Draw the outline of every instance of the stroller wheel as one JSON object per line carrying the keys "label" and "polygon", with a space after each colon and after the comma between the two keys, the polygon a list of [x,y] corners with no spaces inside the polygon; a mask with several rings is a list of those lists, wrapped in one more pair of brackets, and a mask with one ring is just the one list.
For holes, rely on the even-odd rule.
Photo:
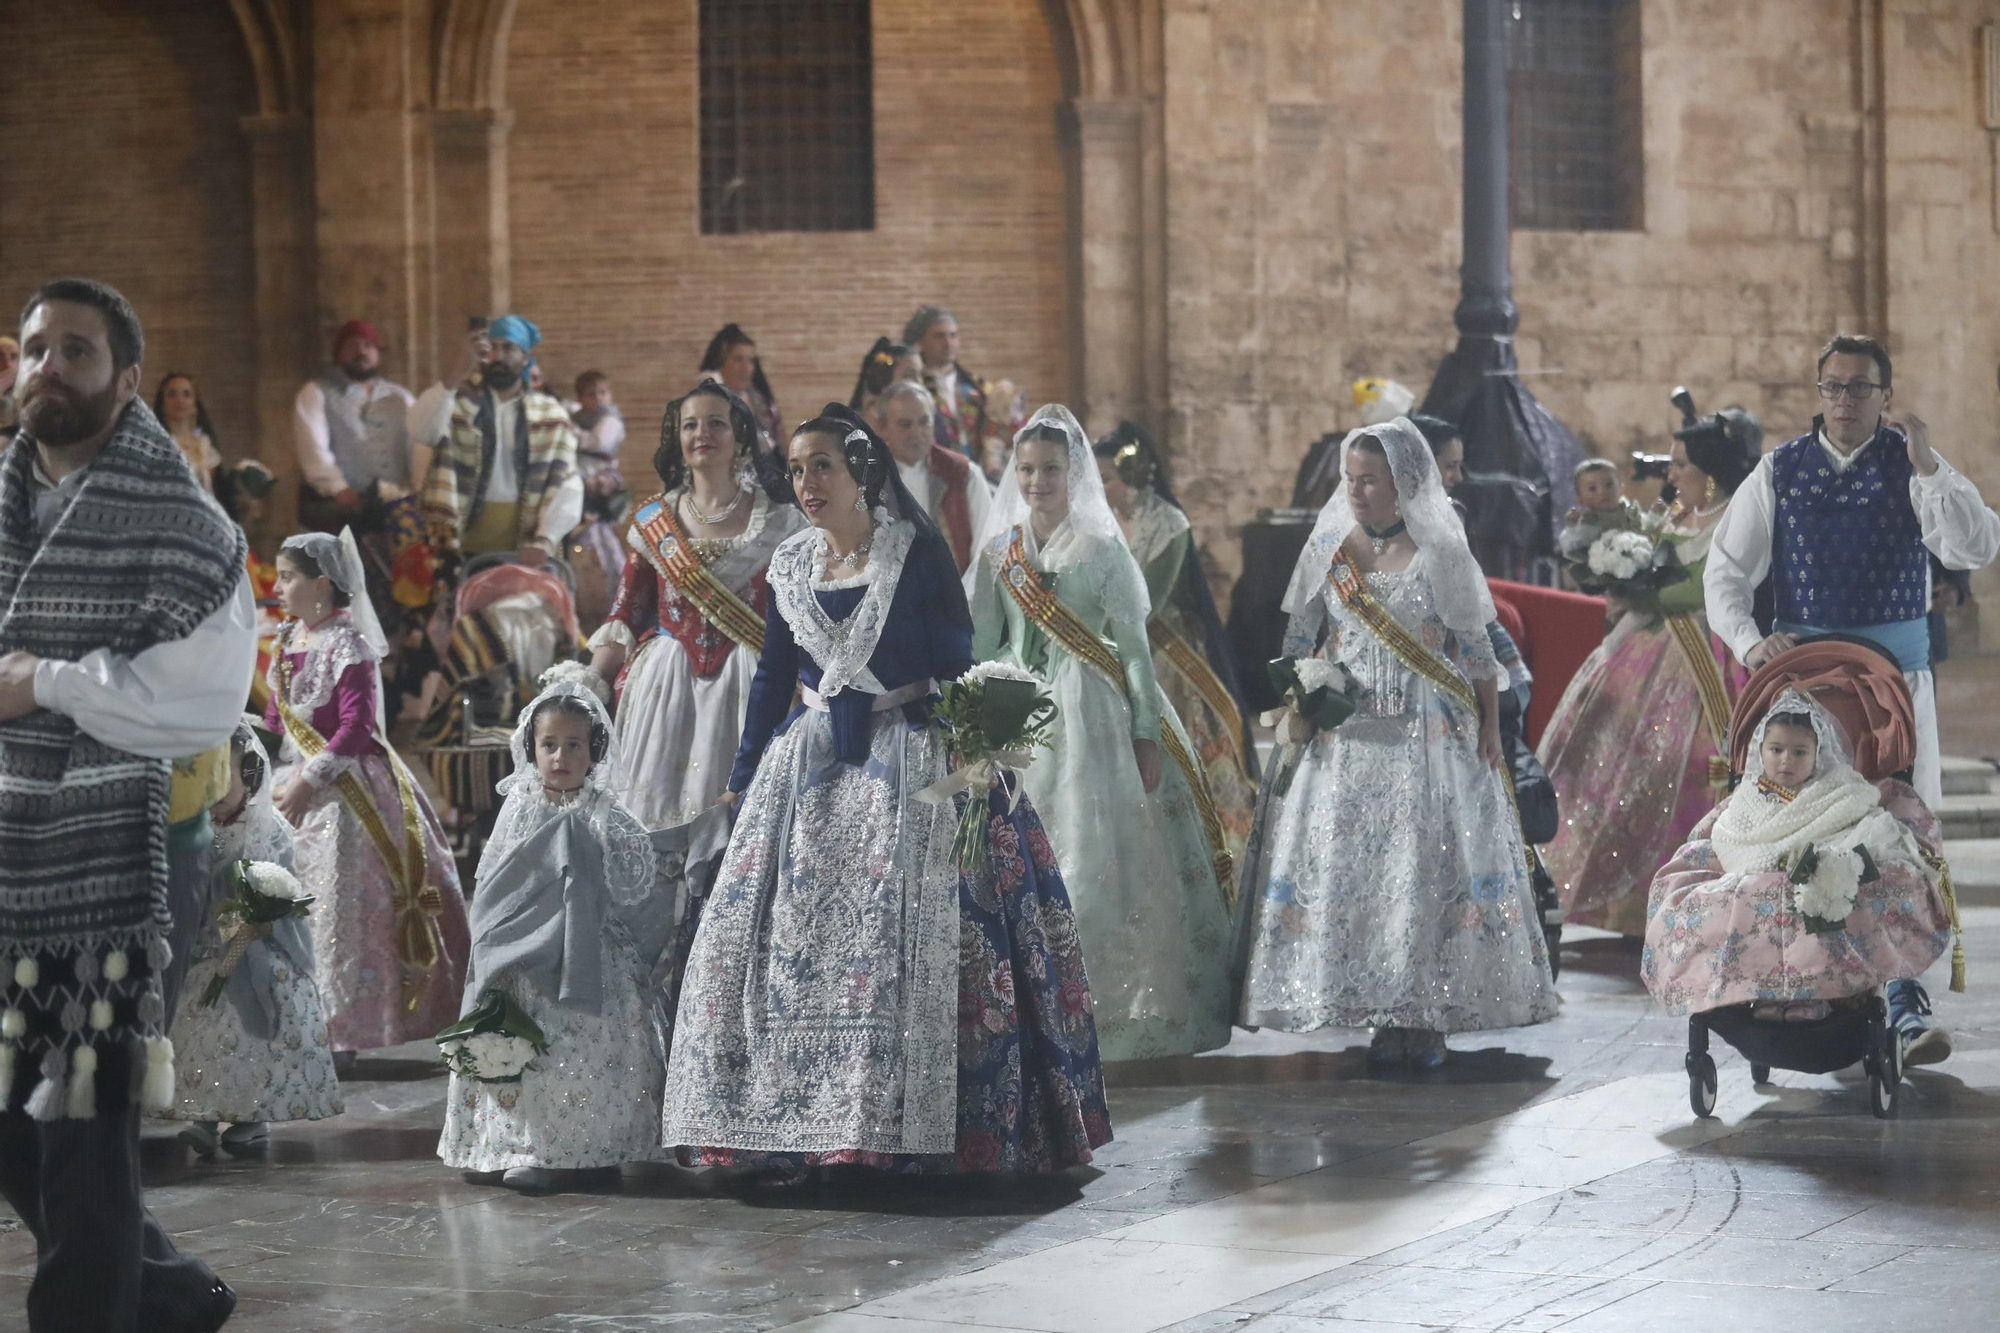
{"label": "stroller wheel", "polygon": [[1713,1116],[1717,1100],[1718,1083],[1716,1066],[1712,1057],[1705,1052],[1690,1052],[1685,1058],[1685,1065],[1689,1078],[1690,1107],[1697,1118],[1709,1118]]}
{"label": "stroller wheel", "polygon": [[1894,1029],[1885,1028],[1880,1037],[1882,1044],[1881,1050],[1874,1060],[1867,1062],[1870,1079],[1869,1087],[1871,1111],[1879,1119],[1890,1119],[1896,1116],[1901,1082],[1902,1068],[1900,1037]]}
{"label": "stroller wheel", "polygon": [[1771,1068],[1768,1064],[1751,1063],[1751,1071],[1754,1084],[1760,1086],[1768,1084],[1770,1080]]}

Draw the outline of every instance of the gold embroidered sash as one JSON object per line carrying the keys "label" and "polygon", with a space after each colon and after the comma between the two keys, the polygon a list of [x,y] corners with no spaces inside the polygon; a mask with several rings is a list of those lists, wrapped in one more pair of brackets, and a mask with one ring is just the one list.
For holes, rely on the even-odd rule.
{"label": "gold embroidered sash", "polygon": [[764,644],[764,619],[708,569],[709,561],[697,555],[692,541],[679,521],[670,497],[659,497],[659,513],[638,528],[660,574],[715,627],[734,642],[761,656]]}
{"label": "gold embroidered sash", "polygon": [[1155,650],[1164,653],[1168,659],[1190,682],[1206,704],[1220,719],[1232,747],[1237,753],[1239,767],[1246,767],[1242,750],[1242,720],[1235,701],[1203,655],[1176,631],[1156,617],[1147,626],[1149,640]]}
{"label": "gold embroidered sash", "polygon": [[[1359,574],[1344,554],[1336,558],[1329,579],[1345,607],[1360,619],[1397,659],[1480,718],[1479,698],[1472,686],[1425,645],[1368,592]],[[1530,883],[1536,868],[1535,853],[1523,835],[1521,842]],[[1519,822],[1518,803],[1510,776],[1503,774],[1500,781]]]}
{"label": "gold embroidered sash", "polygon": [[1731,701],[1726,682],[1714,658],[1707,633],[1693,615],[1668,615],[1665,622],[1688,665],[1695,681],[1701,715],[1715,750],[1709,762],[1707,774],[1710,787],[1719,796],[1728,782],[1730,768],[1729,723],[1731,712]]}
{"label": "gold embroidered sash", "polygon": [[[394,933],[398,957],[407,969],[402,984],[406,1012],[414,1013],[420,1008],[442,956],[442,932],[438,920],[444,902],[439,888],[426,882],[427,866],[418,808],[409,775],[378,730],[376,740],[382,744],[396,778],[403,813],[402,846],[398,846],[371,794],[354,772],[343,772],[332,781],[336,795],[361,825],[388,872],[395,920]],[[308,762],[325,750],[326,741],[311,724],[289,707],[290,661],[281,644],[277,665],[279,687],[276,698],[279,714],[294,745]]]}
{"label": "gold embroidered sash", "polygon": [[[1043,581],[1026,557],[1021,530],[1016,528],[1000,567],[1000,582],[1028,619],[1073,656],[1096,670],[1130,699],[1129,686],[1119,658],[1111,646],[1085,626]],[[1211,848],[1213,865],[1226,907],[1233,911],[1236,895],[1232,857],[1227,848],[1226,832],[1216,811],[1207,782],[1176,729],[1163,720],[1159,742],[1180,769],[1192,792]]]}

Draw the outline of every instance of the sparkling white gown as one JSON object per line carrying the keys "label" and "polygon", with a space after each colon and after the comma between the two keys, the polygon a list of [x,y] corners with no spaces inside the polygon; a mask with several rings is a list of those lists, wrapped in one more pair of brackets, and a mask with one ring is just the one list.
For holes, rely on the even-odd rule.
{"label": "sparkling white gown", "polygon": [[[1295,1032],[1327,1027],[1403,1027],[1448,1033],[1534,1024],[1554,1018],[1557,1002],[1514,812],[1498,771],[1480,761],[1478,717],[1400,661],[1323,581],[1317,598],[1291,621],[1285,652],[1343,662],[1364,688],[1356,715],[1306,743],[1288,794],[1276,797],[1277,773],[1267,774],[1246,870],[1248,961],[1241,1021]],[[1469,681],[1499,676],[1488,638],[1449,632],[1438,614],[1423,552],[1407,570],[1367,576],[1368,591],[1402,624]]]}

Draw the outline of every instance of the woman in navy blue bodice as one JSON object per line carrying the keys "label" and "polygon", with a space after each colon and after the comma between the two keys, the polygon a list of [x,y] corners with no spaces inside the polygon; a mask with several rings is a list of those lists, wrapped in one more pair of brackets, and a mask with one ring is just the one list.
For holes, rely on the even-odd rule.
{"label": "woman in navy blue bodice", "polygon": [[[690,1165],[757,1164],[778,1180],[799,1180],[817,1166],[848,1162],[893,1171],[1050,1171],[1085,1162],[1110,1135],[1089,992],[1069,900],[1038,818],[1026,800],[1011,811],[1001,788],[931,804],[917,795],[945,777],[950,764],[930,712],[940,684],[971,666],[971,619],[949,548],[899,480],[886,446],[844,405],[832,404],[792,435],[788,472],[811,527],[786,540],[772,556],[766,636],[728,797],[738,817],[717,881],[703,903],[682,983],[667,1080],[663,1139]],[[960,873],[951,848],[965,799],[987,803],[992,857],[981,874]]]}

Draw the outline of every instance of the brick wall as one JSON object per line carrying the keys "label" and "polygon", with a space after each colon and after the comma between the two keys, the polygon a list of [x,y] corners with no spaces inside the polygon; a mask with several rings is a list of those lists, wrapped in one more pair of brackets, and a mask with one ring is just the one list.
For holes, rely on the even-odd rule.
{"label": "brick wall", "polygon": [[871,233],[704,236],[699,233],[694,0],[632,5],[619,0],[522,0],[512,32],[507,91],[515,116],[509,167],[514,304],[544,328],[548,368],[566,380],[588,365],[610,373],[630,429],[625,463],[635,486],[645,485],[664,403],[690,383],[712,332],[732,320],[751,332],[788,421],[800,420],[829,399],[847,400],[860,359],[877,334],[896,335],[917,304],[933,300],[956,310],[966,364],[985,377],[1012,376],[1036,401],[1070,394],[1076,357],[1065,341],[1068,282],[1063,179],[1055,118],[1061,83],[1047,23],[1036,0],[989,0],[967,6],[876,0],[873,13],[878,228]]}
{"label": "brick wall", "polygon": [[253,288],[247,150],[236,119],[255,104],[245,45],[226,6],[206,0],[64,0],[59,4],[12,4],[5,15],[8,73],[0,82],[0,124],[7,128],[0,156],[0,324],[11,333],[23,298],[45,279],[74,272],[111,282],[132,301],[146,327],[147,345],[142,390],[149,397],[162,374],[181,370],[195,375],[227,456],[250,452],[255,429]]}

